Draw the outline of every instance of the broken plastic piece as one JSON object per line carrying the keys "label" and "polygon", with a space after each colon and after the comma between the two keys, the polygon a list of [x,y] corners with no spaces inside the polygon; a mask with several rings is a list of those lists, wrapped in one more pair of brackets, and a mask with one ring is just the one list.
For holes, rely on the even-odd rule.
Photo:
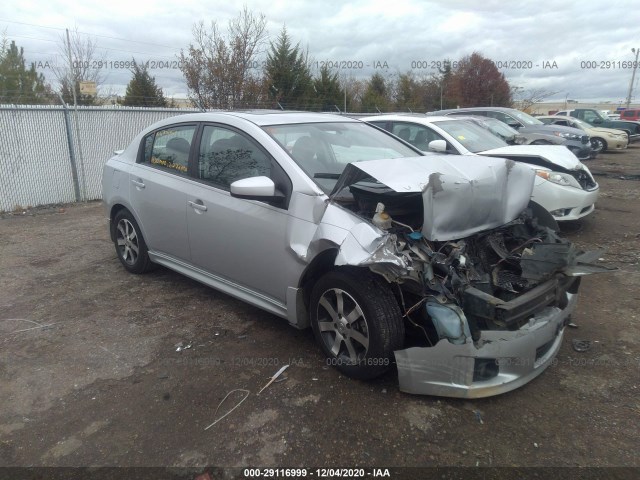
{"label": "broken plastic piece", "polygon": [[192,343],[189,343],[185,345],[184,346],[183,342],[180,342],[174,346],[178,347],[176,348],[176,352],[180,352],[184,350],[192,348]]}
{"label": "broken plastic piece", "polygon": [[258,396],[263,391],[277,379],[289,366],[288,364],[282,367],[273,375],[269,381],[257,394]]}
{"label": "broken plastic piece", "polygon": [[484,423],[482,417],[481,412],[477,410],[475,411],[474,412],[475,416],[477,421],[481,424],[483,424]]}
{"label": "broken plastic piece", "polygon": [[584,352],[588,351],[591,347],[591,341],[586,340],[582,340],[574,339],[572,341],[573,349],[578,352]]}

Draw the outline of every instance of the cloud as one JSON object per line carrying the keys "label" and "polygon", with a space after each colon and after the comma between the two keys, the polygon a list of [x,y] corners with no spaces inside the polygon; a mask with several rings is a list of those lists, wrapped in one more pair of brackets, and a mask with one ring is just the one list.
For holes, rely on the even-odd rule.
{"label": "cloud", "polygon": [[[383,74],[391,75],[412,70],[419,75],[436,74],[430,63],[449,59],[456,60],[475,51],[497,62],[510,82],[524,88],[543,88],[579,99],[609,99],[615,101],[626,97],[634,58],[630,48],[640,46],[640,42],[635,43],[638,16],[636,3],[627,0],[604,3],[577,1],[554,2],[552,6],[529,0],[509,2],[460,0],[446,3],[415,0],[356,0],[346,3],[337,0],[292,2],[285,0],[255,0],[246,2],[249,9],[266,15],[271,40],[275,39],[285,23],[292,38],[306,48],[315,62],[348,62],[353,67],[340,73],[364,78],[379,70],[374,65],[388,65]],[[0,14],[0,30],[23,47],[28,61],[42,61],[54,58],[58,53],[60,36],[66,26],[93,35],[108,63],[104,72],[111,89],[123,91],[131,74],[113,67],[114,62],[135,58],[141,61],[171,60],[190,43],[192,26],[198,21],[216,20],[222,28],[242,7],[232,2],[209,2],[189,0],[176,4],[142,1],[116,0],[100,5],[57,0],[14,3],[10,13]],[[186,86],[178,69],[156,69],[150,72],[169,94],[186,95]],[[54,81],[52,71],[43,70],[47,80]],[[594,61],[598,68],[590,68]]]}

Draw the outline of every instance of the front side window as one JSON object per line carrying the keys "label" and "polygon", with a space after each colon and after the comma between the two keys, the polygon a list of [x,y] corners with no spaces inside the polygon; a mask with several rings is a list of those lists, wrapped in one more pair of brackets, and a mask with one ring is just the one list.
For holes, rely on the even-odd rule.
{"label": "front side window", "polygon": [[204,126],[198,157],[198,178],[204,180],[224,189],[229,189],[231,183],[241,179],[259,176],[271,176],[271,160],[257,145],[253,140],[233,130],[217,126]]}
{"label": "front side window", "polygon": [[143,141],[143,156],[142,161],[165,170],[184,175],[187,175],[188,169],[189,153],[197,127],[193,125],[187,126],[174,126],[159,130],[147,136]]}

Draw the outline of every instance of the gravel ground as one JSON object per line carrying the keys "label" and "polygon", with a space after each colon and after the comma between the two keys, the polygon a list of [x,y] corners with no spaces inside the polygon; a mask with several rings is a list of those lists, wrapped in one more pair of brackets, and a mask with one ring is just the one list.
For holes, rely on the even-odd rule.
{"label": "gravel ground", "polygon": [[[616,273],[583,278],[579,307],[572,319],[578,328],[568,330],[556,364],[531,383],[513,392],[496,397],[472,401],[407,395],[398,391],[395,371],[375,381],[353,381],[326,366],[310,331],[296,331],[284,321],[163,268],[142,276],[129,275],[120,265],[108,236],[104,213],[99,203],[51,206],[2,214],[0,227],[0,466],[300,466],[349,467],[377,465],[390,468],[400,466],[639,467],[640,423],[640,338],[638,325],[640,293],[640,145],[626,151],[604,154],[589,163],[602,187],[596,211],[588,219],[563,226],[564,234],[584,248],[606,248],[602,263],[620,268]],[[291,364],[280,382],[273,384],[259,396],[255,394],[283,364]],[[238,408],[209,430],[204,429],[245,395],[238,388],[251,392]],[[583,354],[572,350],[573,339],[590,340],[593,348]],[[230,396],[217,414],[215,409],[226,395]]]}

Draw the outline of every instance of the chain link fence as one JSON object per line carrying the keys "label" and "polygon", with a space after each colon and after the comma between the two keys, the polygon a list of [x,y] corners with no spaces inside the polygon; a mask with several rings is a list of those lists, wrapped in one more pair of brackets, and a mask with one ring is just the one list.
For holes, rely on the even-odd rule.
{"label": "chain link fence", "polygon": [[142,108],[126,107],[82,107],[46,106],[0,105],[0,212],[38,205],[100,199],[102,194],[101,179],[103,165],[113,154],[114,150],[124,149],[138,132],[154,122],[172,116],[200,111],[196,109]]}

